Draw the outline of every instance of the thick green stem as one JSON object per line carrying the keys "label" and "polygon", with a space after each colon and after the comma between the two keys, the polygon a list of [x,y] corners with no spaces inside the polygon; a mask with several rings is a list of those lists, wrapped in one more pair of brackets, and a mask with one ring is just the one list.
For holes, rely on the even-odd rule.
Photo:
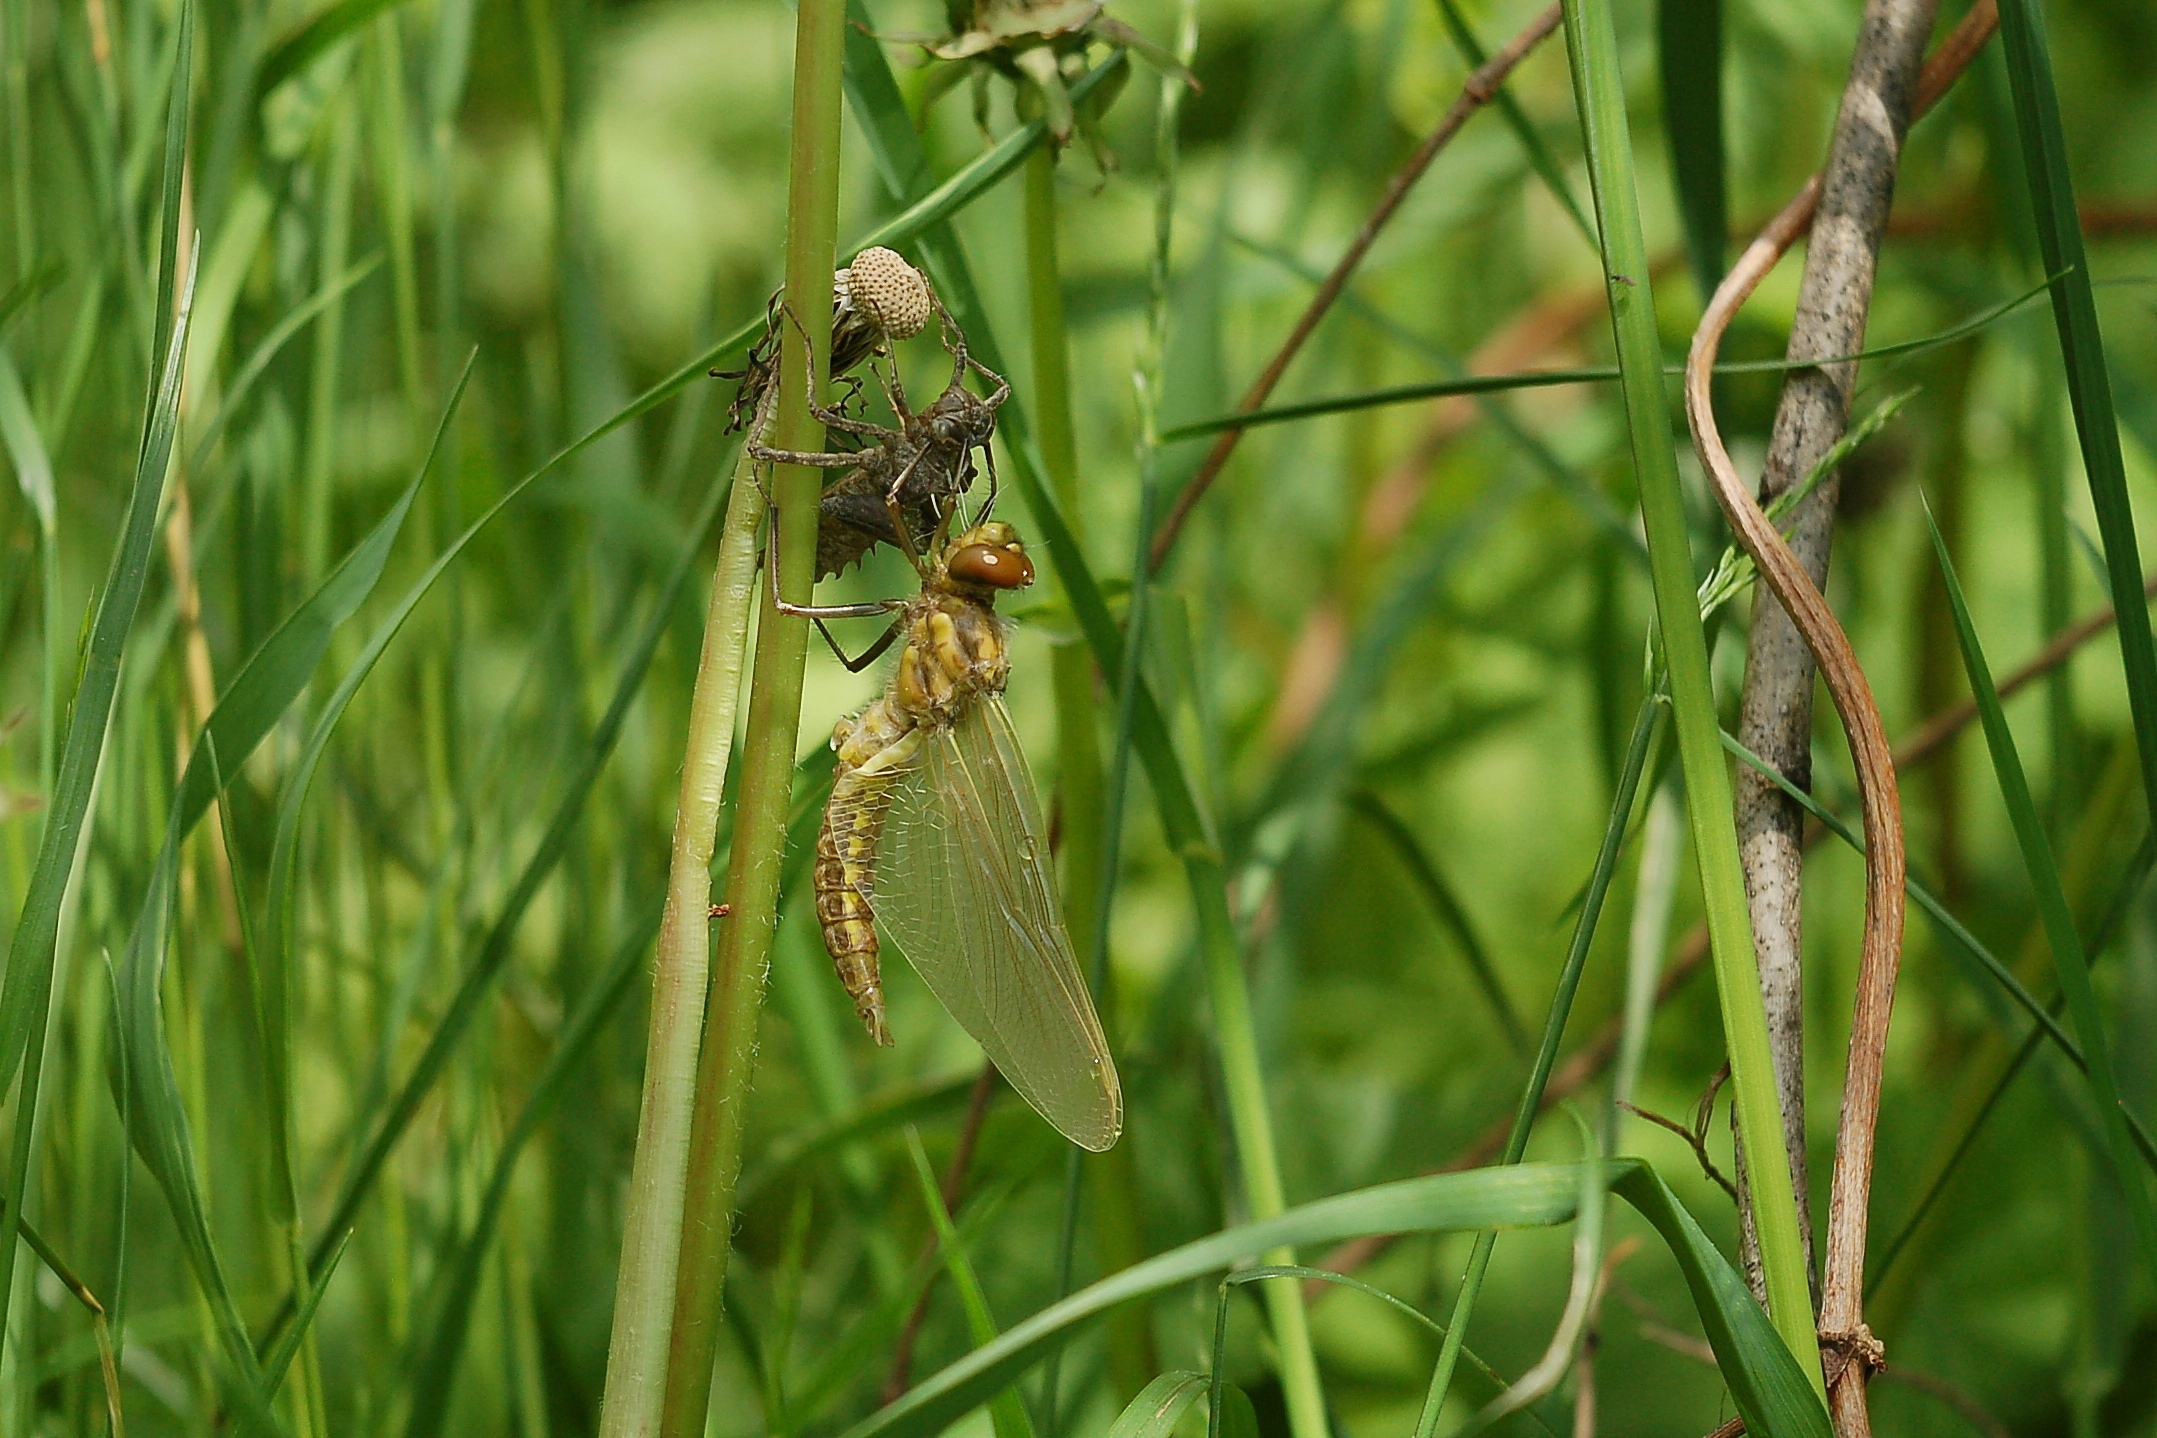
{"label": "thick green stem", "polygon": [[1731,781],[1725,766],[1704,630],[1695,595],[1695,580],[1649,280],[1650,268],[1639,210],[1613,20],[1606,0],[1564,0],[1565,29],[1601,235],[1608,294],[1679,748],[1716,972],[1742,1148],[1753,1182],[1752,1197],[1772,1320],[1816,1386],[1824,1389],[1791,1175],[1783,1151],[1781,1114],[1736,839]]}
{"label": "thick green stem", "polygon": [[[779,615],[767,587],[763,596],[727,893],[730,915],[722,929],[698,1073],[683,1210],[672,1340],[659,1431],[667,1438],[700,1438],[705,1427],[763,985],[775,933],[808,631],[805,620]],[[831,311],[828,298],[835,258],[839,176],[841,81],[845,18],[844,0],[800,0],[797,19],[785,288],[795,320],[783,326],[779,394],[773,441],[776,447],[814,451],[824,442],[805,380],[826,372]],[[819,473],[806,466],[775,468],[771,485],[783,528],[775,562],[782,589],[794,603],[806,602],[813,584]]]}
{"label": "thick green stem", "polygon": [[[1054,649],[1052,671],[1058,729],[1058,789],[1064,907],[1075,953],[1096,955],[1105,852],[1105,801],[1095,674],[1090,651],[1079,638]],[[1083,533],[1071,391],[1069,352],[1060,268],[1054,152],[1046,145],[1029,155],[1025,171],[1026,244],[1036,433],[1051,489],[1077,535]],[[1074,1159],[1094,1179],[1092,1212],[1101,1265],[1109,1272],[1132,1266],[1144,1256],[1138,1221],[1132,1138],[1129,1134],[1105,1154]],[[1108,1318],[1109,1365],[1118,1403],[1136,1394],[1156,1371],[1147,1315],[1142,1308],[1120,1309]],[[1102,972],[1092,976],[1104,1024],[1114,1043],[1113,991]]]}
{"label": "thick green stem", "polygon": [[[1070,369],[1058,250],[1054,152],[1044,145],[1029,156],[1025,168],[1026,243],[1036,436],[1051,488],[1076,537],[1084,535],[1070,394]],[[1062,872],[1067,923],[1077,954],[1091,954],[1102,853],[1102,776],[1093,670],[1085,645],[1075,642],[1057,647],[1053,672],[1058,722],[1058,785]]]}
{"label": "thick green stem", "polygon": [[709,970],[710,869],[735,721],[757,563],[758,532],[765,506],[745,450],[737,461],[693,692],[664,914],[657,949],[640,1121],[625,1219],[601,1426],[602,1438],[649,1433],[657,1428],[675,1297],[684,1183]]}
{"label": "thick green stem", "polygon": [[[1250,1220],[1261,1221],[1278,1216],[1286,1207],[1256,1036],[1238,943],[1226,903],[1226,875],[1212,853],[1186,856],[1192,887],[1200,896],[1201,941],[1218,1048]],[[1279,1373],[1293,1438],[1324,1438],[1330,1431],[1299,1280],[1277,1279],[1262,1285],[1278,1354]],[[1267,1265],[1292,1266],[1298,1261],[1292,1248],[1275,1248],[1261,1255]]]}

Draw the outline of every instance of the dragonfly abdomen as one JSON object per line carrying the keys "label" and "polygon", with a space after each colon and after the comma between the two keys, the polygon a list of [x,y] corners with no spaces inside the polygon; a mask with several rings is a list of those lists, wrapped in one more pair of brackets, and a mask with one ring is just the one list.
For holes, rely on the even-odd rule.
{"label": "dragonfly abdomen", "polygon": [[839,761],[817,840],[813,882],[820,925],[836,971],[872,1039],[881,1047],[893,1044],[885,1019],[873,906],[876,849],[896,780],[919,752],[921,737],[908,716],[895,706],[879,700],[855,720],[842,721],[833,739]]}

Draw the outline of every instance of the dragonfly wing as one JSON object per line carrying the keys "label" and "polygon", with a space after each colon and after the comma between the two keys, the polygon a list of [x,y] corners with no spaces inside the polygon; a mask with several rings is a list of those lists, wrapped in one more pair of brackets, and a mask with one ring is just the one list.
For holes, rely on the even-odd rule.
{"label": "dragonfly wing", "polygon": [[900,779],[882,838],[874,905],[877,918],[932,991],[1024,1098],[1070,1140],[1097,1153],[1114,1145],[1123,1124],[1119,1081],[1064,924],[1026,762],[1001,699],[978,700],[952,729],[929,736],[920,764]]}

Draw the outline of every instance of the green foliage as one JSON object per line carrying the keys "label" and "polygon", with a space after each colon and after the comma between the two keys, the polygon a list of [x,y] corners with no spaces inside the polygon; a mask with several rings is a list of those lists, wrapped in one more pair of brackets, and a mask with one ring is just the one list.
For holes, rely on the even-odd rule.
{"label": "green foliage", "polygon": [[[1577,4],[1615,39],[1576,78],[1553,36],[1439,157],[1322,323],[1157,574],[1133,560],[1357,225],[1477,62],[1534,18],[1533,0],[1198,2],[1197,89],[1165,111],[1161,67],[1182,18],[1173,0],[1122,0],[1083,44],[1024,14],[981,128],[898,36],[968,28],[931,0],[860,0],[845,31],[837,257],[883,242],[924,266],[978,356],[1014,381],[998,434],[999,508],[1038,553],[1044,582],[1015,609],[1011,705],[1064,838],[1106,863],[1064,895],[1101,927],[1101,995],[1130,1110],[1118,1166],[1081,1165],[1008,1093],[992,1100],[954,1204],[930,1193],[961,1140],[980,1056],[892,953],[892,1051],[865,1042],[819,948],[807,875],[833,723],[874,691],[811,644],[795,743],[736,741],[763,776],[778,910],[732,1213],[693,1212],[727,1252],[724,1318],[714,1309],[711,1432],[1281,1438],[1318,1410],[1344,1435],[1460,1432],[1553,1352],[1555,1384],[1496,1431],[1570,1433],[1589,1352],[1601,1433],[1826,1432],[1804,1365],[1744,1288],[1731,1206],[1682,1143],[1619,1112],[1578,1054],[1638,1054],[1637,1105],[1688,1116],[1733,1044],[1701,979],[1620,1031],[1628,948],[1677,950],[1707,906],[1683,855],[1666,930],[1637,867],[1647,792],[1682,773],[1727,908],[1717,741],[1743,666],[1749,575],[1689,479],[1664,395],[1696,307],[1684,297],[1822,158],[1859,7]],[[5,1200],[38,1237],[0,1259],[0,1433],[59,1438],[104,1432],[106,1336],[130,1436],[596,1433],[643,1074],[651,972],[706,596],[739,452],[716,380],[760,327],[783,257],[793,10],[761,0],[217,0],[0,4],[0,1078]],[[1975,692],[1983,734],[1902,773],[1915,897],[1879,1139],[1868,1316],[1892,1363],[1871,1392],[1880,1433],[1968,1432],[1940,1387],[2014,1431],[2145,1438],[2157,1421],[2157,1286],[2150,1277],[2157,917],[2148,900],[2153,668],[2133,520],[2152,503],[2157,351],[2147,320],[2157,78],[2133,7],[2008,4],[1994,50],[1912,135],[1864,355],[1829,591],[1899,735]],[[1862,896],[1843,741],[1824,717],[1806,802],[1837,836],[1807,862],[1808,1049],[1815,1195],[1825,1193]],[[1994,694],[2052,624],[2110,599],[2130,606],[2039,701]],[[1724,601],[1670,696],[1640,667],[1658,595],[1693,614]],[[1779,384],[1796,260],[1747,309],[1763,344],[1724,369]],[[834,601],[905,592],[905,566],[885,555],[820,591]],[[1611,1146],[1598,1166],[1540,1115],[1564,1091]],[[898,348],[909,394],[934,393],[950,366],[933,333]],[[1581,1253],[1613,1263],[1599,1308],[1576,1302]],[[909,1374],[886,1391],[910,1309],[928,1295]],[[1583,1192],[1619,1198],[1575,1251]],[[1582,248],[1600,212],[1615,280]],[[713,870],[729,872],[735,775]]]}

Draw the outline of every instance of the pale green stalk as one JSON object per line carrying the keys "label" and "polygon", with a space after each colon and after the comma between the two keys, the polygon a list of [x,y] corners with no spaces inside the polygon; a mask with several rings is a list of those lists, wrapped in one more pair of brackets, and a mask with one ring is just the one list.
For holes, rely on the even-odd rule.
{"label": "pale green stalk", "polygon": [[[1077,538],[1084,533],[1070,392],[1071,378],[1058,249],[1055,153],[1046,144],[1030,153],[1025,166],[1026,247],[1036,436],[1053,495]],[[1092,662],[1083,641],[1057,645],[1053,658],[1058,731],[1061,866],[1067,925],[1077,954],[1091,954],[1102,858],[1102,772]]]}
{"label": "pale green stalk", "polygon": [[684,1180],[709,970],[710,871],[737,711],[749,615],[757,574],[758,534],[765,507],[745,448],[737,461],[692,697],[665,906],[656,956],[639,1128],[626,1209],[600,1432],[603,1438],[655,1432],[663,1393],[669,1332],[674,1306]]}
{"label": "pale green stalk", "polygon": [[[1090,959],[1089,979],[1112,1049],[1115,1043],[1114,998],[1097,929],[1105,920],[1104,869],[1109,861],[1095,674],[1091,653],[1082,638],[1076,636],[1052,650],[1052,674],[1057,716],[1059,809],[1064,910],[1075,952]],[[1071,395],[1070,359],[1060,265],[1055,151],[1046,144],[1029,154],[1025,168],[1025,228],[1036,435],[1053,494],[1077,538],[1084,530]],[[1093,1219],[1101,1266],[1109,1272],[1129,1267],[1144,1256],[1136,1209],[1136,1179],[1131,1136],[1101,1156],[1069,1152],[1064,1219],[1059,1238],[1057,1293],[1068,1293],[1081,1177],[1094,1176]],[[1136,1308],[1113,1313],[1107,1322],[1110,1366],[1119,1401],[1139,1391],[1155,1368],[1147,1314]],[[1048,1427],[1055,1433],[1058,1355],[1051,1358],[1045,1385]]]}
{"label": "pale green stalk", "polygon": [[1715,966],[1741,1144],[1749,1171],[1770,1316],[1813,1383],[1824,1390],[1791,1174],[1784,1155],[1782,1123],[1735,834],[1731,785],[1723,756],[1705,632],[1699,611],[1649,278],[1649,260],[1638,206],[1614,23],[1606,0],[1565,0],[1565,32],[1589,163],[1636,477],[1649,549],[1657,615],[1669,674],[1671,701]]}
{"label": "pale green stalk", "polygon": [[[1197,902],[1201,950],[1215,1026],[1216,1042],[1250,1219],[1261,1222],[1285,1212],[1286,1203],[1240,942],[1226,903],[1226,874],[1216,852],[1185,852],[1185,864]],[[1185,88],[1173,75],[1162,76],[1156,135],[1157,170],[1163,176],[1156,203],[1151,308],[1145,349],[1135,378],[1140,410],[1142,484],[1152,485],[1162,443],[1157,411],[1167,338],[1168,271],[1177,164],[1176,129]],[[1299,1280],[1279,1279],[1266,1282],[1264,1292],[1291,1434],[1296,1438],[1325,1438],[1331,1432]],[[1197,33],[1196,0],[1182,0],[1175,55],[1187,67],[1195,53]],[[1136,633],[1126,643],[1120,692],[1135,706],[1144,651]],[[1133,571],[1133,619],[1143,615],[1143,593],[1148,568],[1142,557]],[[1268,1249],[1261,1261],[1282,1268],[1297,1263],[1293,1249]],[[1135,709],[1126,714],[1124,729],[1135,719]]]}
{"label": "pale green stalk", "polygon": [[[763,595],[726,898],[731,914],[722,928],[692,1115],[672,1337],[659,1430],[667,1438],[700,1438],[705,1431],[761,1001],[776,925],[809,625],[803,619],[780,615],[767,588]],[[824,441],[808,380],[827,371],[839,189],[844,0],[802,0],[797,11],[785,288],[795,319],[783,327],[773,447],[816,451]],[[813,586],[820,474],[808,466],[775,467],[771,487],[784,529],[769,561],[792,603],[807,602]]]}

